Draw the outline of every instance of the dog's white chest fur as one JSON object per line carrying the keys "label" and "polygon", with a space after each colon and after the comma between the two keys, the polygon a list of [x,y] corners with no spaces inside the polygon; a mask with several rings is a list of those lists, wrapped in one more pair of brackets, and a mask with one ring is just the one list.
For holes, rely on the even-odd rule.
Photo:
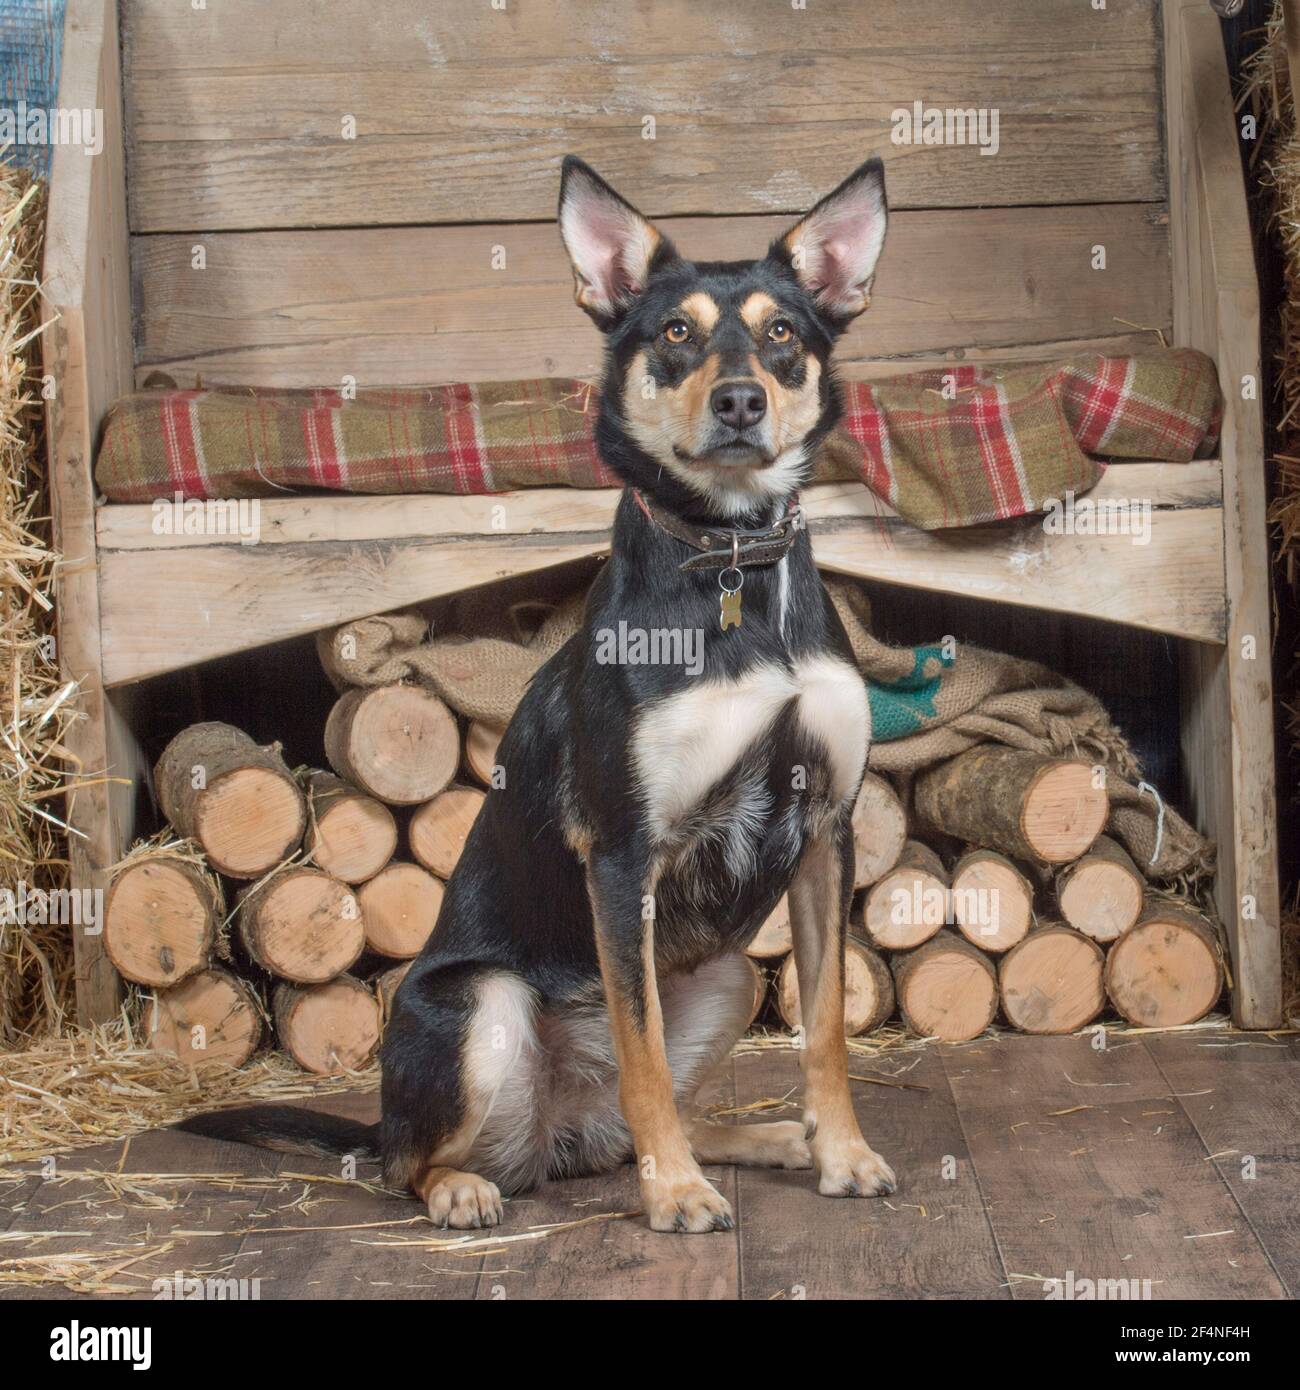
{"label": "dog's white chest fur", "polygon": [[706,794],[731,771],[789,703],[796,702],[798,723],[824,752],[830,768],[832,793],[839,800],[853,793],[862,777],[869,734],[869,709],[862,675],[838,658],[823,656],[796,662],[791,668],[774,664],[757,665],[735,681],[702,681],[649,707],[639,718],[633,741],[634,764],[653,836],[664,839]]}

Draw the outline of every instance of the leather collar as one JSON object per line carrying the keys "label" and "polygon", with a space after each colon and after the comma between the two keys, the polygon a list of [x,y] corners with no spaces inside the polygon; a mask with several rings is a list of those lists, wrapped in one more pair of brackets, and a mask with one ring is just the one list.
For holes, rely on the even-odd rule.
{"label": "leather collar", "polygon": [[773,526],[755,529],[695,525],[680,518],[634,488],[632,494],[637,504],[652,523],[698,552],[680,565],[682,571],[715,570],[770,565],[778,562],[788,554],[804,524],[803,510],[797,501],[792,502],[788,513]]}

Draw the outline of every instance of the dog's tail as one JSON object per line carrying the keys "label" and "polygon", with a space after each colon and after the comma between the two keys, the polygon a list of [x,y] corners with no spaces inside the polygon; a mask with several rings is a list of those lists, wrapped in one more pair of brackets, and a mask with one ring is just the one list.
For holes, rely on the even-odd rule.
{"label": "dog's tail", "polygon": [[210,1138],[243,1143],[269,1149],[336,1155],[351,1155],[363,1161],[378,1161],[381,1157],[378,1124],[367,1124],[332,1115],[312,1112],[285,1105],[241,1107],[191,1116],[175,1125],[176,1129]]}

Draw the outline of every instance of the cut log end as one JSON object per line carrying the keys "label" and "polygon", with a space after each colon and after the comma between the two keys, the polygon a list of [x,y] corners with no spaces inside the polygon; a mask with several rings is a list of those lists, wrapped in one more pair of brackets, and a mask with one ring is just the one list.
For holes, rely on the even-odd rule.
{"label": "cut log end", "polygon": [[1020,1031],[1033,1034],[1058,1034],[1075,1032],[1093,1020],[1104,1006],[1103,970],[1104,955],[1096,943],[1066,925],[1045,925],[1035,930],[1003,959],[999,974],[1003,1005],[1008,1021]]}
{"label": "cut log end", "polygon": [[408,960],[385,970],[374,979],[374,986],[381,1009],[382,1019],[385,1025],[392,1014],[394,999],[398,988],[410,970],[412,962]]}
{"label": "cut log end", "polygon": [[465,740],[464,757],[466,768],[475,779],[485,786],[491,786],[493,781],[493,771],[497,764],[498,750],[504,731],[475,719],[470,723]]}
{"label": "cut log end", "polygon": [[1057,883],[1058,906],[1062,917],[1071,926],[1100,942],[1113,942],[1132,927],[1141,914],[1146,885],[1142,875],[1127,852],[1114,840],[1101,835],[1086,856],[1061,871]]}
{"label": "cut log end", "polygon": [[154,784],[165,816],[180,835],[198,840],[213,868],[236,878],[257,878],[288,856],[298,846],[306,825],[306,801],[276,747],[259,747],[246,733],[229,725],[213,722],[190,726],[171,740],[155,767]]}
{"label": "cut log end", "polygon": [[193,975],[172,988],[159,992],[149,1010],[149,1044],[154,1050],[174,1056],[187,1065],[218,1064],[236,1068],[243,1066],[255,1052],[262,1034],[262,1018],[252,991],[241,981],[226,971],[212,966]]}
{"label": "cut log end", "polygon": [[473,824],[486,799],[485,793],[475,788],[453,787],[441,793],[413,813],[409,829],[409,839],[412,855],[430,872],[445,880],[450,877],[460,857]]}
{"label": "cut log end", "polygon": [[749,1027],[754,1024],[762,1011],[767,995],[768,978],[762,967],[754,959],[748,961],[752,973],[754,990],[752,1007],[749,1020]]}
{"label": "cut log end", "polygon": [[794,948],[788,898],[783,895],[776,907],[764,922],[746,949],[746,954],[755,960],[777,960],[787,955]]}
{"label": "cut log end", "polygon": [[907,1026],[920,1037],[933,1037],[946,1041],[967,1041],[979,1035],[992,1023],[998,1008],[998,989],[996,969],[986,955],[955,934],[946,931],[915,950],[893,958],[892,965],[899,1009]]}
{"label": "cut log end", "polygon": [[1048,863],[1062,863],[1077,858],[1092,845],[1104,827],[1110,803],[1103,787],[1097,786],[1092,768],[1084,763],[1064,762],[1049,766],[1034,781],[1027,791],[1021,813],[1021,829],[1027,843],[1037,858]]}
{"label": "cut log end", "polygon": [[1021,942],[1028,932],[1033,916],[1033,889],[1028,880],[1010,860],[994,851],[976,850],[962,857],[954,867],[951,888],[952,914],[958,930],[973,945],[994,954],[1005,952]]}
{"label": "cut log end", "polygon": [[278,1038],[283,1048],[307,1071],[325,1075],[356,1071],[368,1061],[379,1042],[381,1027],[379,1003],[366,985],[347,975],[323,984],[307,987],[284,985],[277,988],[274,999],[274,1013]]}
{"label": "cut log end", "polygon": [[160,988],[171,987],[205,966],[213,949],[224,913],[218,890],[196,865],[177,858],[148,858],[122,870],[108,892],[104,916],[104,945],[109,958],[122,976],[139,984]]}
{"label": "cut log end", "polygon": [[955,836],[971,844],[1023,859],[1059,863],[1076,859],[1088,849],[1104,826],[1109,806],[1108,795],[1088,764],[1057,759],[998,745],[980,745],[923,773],[915,780],[914,799],[919,827]]}
{"label": "cut log end", "polygon": [[346,884],[316,869],[297,868],[286,871],[246,897],[241,905],[239,917],[241,938],[255,962],[270,973],[298,983],[326,982],[351,967],[366,944],[361,907],[356,893]]}
{"label": "cut log end", "polygon": [[424,802],[449,784],[460,761],[460,740],[455,718],[441,700],[421,686],[396,684],[346,692],[331,710],[324,735],[328,762],[339,775],[380,800],[401,806]]}
{"label": "cut log end", "polygon": [[907,838],[907,818],[901,802],[890,784],[883,778],[869,772],[865,775],[854,806],[851,823],[854,847],[854,888],[861,889],[875,883],[897,863]]}
{"label": "cut log end", "polygon": [[1224,978],[1217,938],[1213,930],[1191,911],[1156,901],[1148,901],[1140,921],[1117,940],[1111,948],[1106,963],[1105,990],[1115,1008],[1128,1022],[1145,1027],[1174,1027],[1197,1022],[1213,1008],[1222,991]]}
{"label": "cut log end", "polygon": [[396,849],[398,834],[395,818],[387,806],[329,774],[315,774],[309,785],[309,796],[312,815],[306,843],[315,865],[344,882],[358,884],[371,878],[387,864]]}
{"label": "cut log end", "polygon": [[300,841],[306,823],[301,797],[291,782],[266,769],[252,767],[234,770],[213,782],[195,812],[194,833],[213,867],[234,877],[249,878],[260,876],[289,855]]}
{"label": "cut log end", "polygon": [[407,863],[391,863],[358,890],[366,941],[370,948],[380,954],[393,959],[409,959],[417,956],[434,929],[444,896],[443,883],[422,867]]}
{"label": "cut log end", "polygon": [[[846,944],[844,1002],[844,1026],[846,1035],[855,1036],[875,1030],[892,1014],[895,1001],[893,981],[888,967],[878,953],[864,943],[851,939]],[[784,962],[777,976],[777,1006],[782,1018],[792,1030],[802,1027],[801,1007],[796,963],[792,954]]]}
{"label": "cut log end", "polygon": [[948,921],[950,906],[948,877],[938,856],[924,844],[909,840],[904,846],[895,866],[870,888],[858,907],[857,924],[873,945],[887,949],[913,949],[934,936]]}

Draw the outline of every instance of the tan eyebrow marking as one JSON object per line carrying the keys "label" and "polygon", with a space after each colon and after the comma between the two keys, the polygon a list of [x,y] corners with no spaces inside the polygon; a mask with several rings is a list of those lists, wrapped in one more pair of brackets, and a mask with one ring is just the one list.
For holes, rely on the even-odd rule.
{"label": "tan eyebrow marking", "polygon": [[679,307],[680,312],[690,317],[706,333],[711,332],[716,325],[720,316],[720,307],[714,299],[703,291],[697,291],[688,296]]}
{"label": "tan eyebrow marking", "polygon": [[758,332],[767,317],[778,309],[776,302],[764,291],[755,291],[745,301],[740,310],[741,317],[752,331]]}

